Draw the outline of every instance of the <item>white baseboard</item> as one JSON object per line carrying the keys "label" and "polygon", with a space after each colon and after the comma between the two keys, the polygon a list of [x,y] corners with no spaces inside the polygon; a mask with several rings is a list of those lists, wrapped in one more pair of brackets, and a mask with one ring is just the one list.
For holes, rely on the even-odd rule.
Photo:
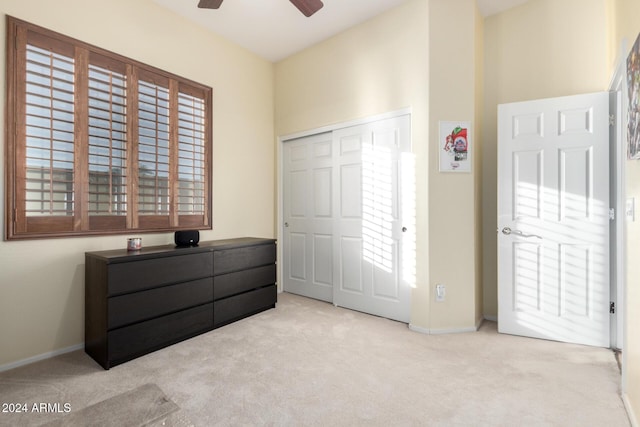
{"label": "white baseboard", "polygon": [[497,316],[489,315],[484,315],[484,319],[489,321],[496,322],[498,321]]}
{"label": "white baseboard", "polygon": [[410,330],[416,332],[426,334],[430,334],[430,333],[429,329],[420,327],[410,324],[408,326]]}
{"label": "white baseboard", "polygon": [[424,328],[409,324],[409,329],[415,332],[431,335],[448,334],[464,333],[473,332],[477,332],[478,329],[481,322],[477,326],[473,327],[463,328],[441,329],[432,329]]}
{"label": "white baseboard", "polygon": [[630,423],[632,427],[640,427],[640,424],[639,424],[632,407],[628,399],[628,395],[626,393],[622,393],[622,398]]}
{"label": "white baseboard", "polygon": [[460,333],[477,332],[477,328],[475,327],[470,327],[466,328],[462,328],[442,329],[431,329],[431,334],[435,335],[440,334],[453,334]]}
{"label": "white baseboard", "polygon": [[0,372],[3,372],[33,363],[43,360],[55,357],[70,352],[79,350],[84,349],[84,342],[73,346],[45,353],[14,362],[9,363],[4,365],[0,365]]}

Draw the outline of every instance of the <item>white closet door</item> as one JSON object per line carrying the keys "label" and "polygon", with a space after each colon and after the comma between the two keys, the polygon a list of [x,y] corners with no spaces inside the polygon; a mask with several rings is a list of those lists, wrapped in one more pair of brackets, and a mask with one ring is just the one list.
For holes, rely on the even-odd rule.
{"label": "white closet door", "polygon": [[330,132],[294,140],[284,144],[284,168],[283,172],[285,228],[284,233],[283,287],[285,291],[330,302],[333,300],[333,208],[332,204],[333,194],[333,173],[332,136]]}
{"label": "white closet door", "polygon": [[410,124],[409,115],[335,131],[333,137],[335,150],[337,154],[338,188],[334,197],[338,210],[336,214],[334,251],[337,256],[335,267],[334,305],[340,306],[405,322],[409,321],[410,286],[409,277],[402,273],[414,263],[402,255],[408,253],[402,248],[405,235],[414,235],[413,224],[403,224],[401,190],[407,190],[407,197],[411,192],[401,174],[403,157],[401,153],[410,151]]}
{"label": "white closet door", "polygon": [[283,189],[284,209],[283,286],[285,291],[332,302],[336,305],[401,321],[408,322],[410,294],[415,264],[415,210],[412,203],[415,199],[413,158],[410,152],[410,116],[406,115],[289,141],[284,144]]}

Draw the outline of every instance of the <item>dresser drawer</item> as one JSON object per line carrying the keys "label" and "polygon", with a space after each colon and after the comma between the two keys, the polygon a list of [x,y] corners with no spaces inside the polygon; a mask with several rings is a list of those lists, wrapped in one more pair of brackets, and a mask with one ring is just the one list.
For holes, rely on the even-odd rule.
{"label": "dresser drawer", "polygon": [[222,250],[218,250],[214,252],[214,274],[218,275],[236,271],[275,263],[276,259],[276,244],[268,244],[266,245],[261,245]]}
{"label": "dresser drawer", "polygon": [[217,276],[214,277],[214,299],[218,299],[227,297],[267,285],[276,283],[276,264],[269,265]]}
{"label": "dresser drawer", "polygon": [[187,308],[213,302],[213,277],[188,282],[114,297],[108,299],[108,328],[111,329],[163,315]]}
{"label": "dresser drawer", "polygon": [[123,294],[165,285],[198,279],[211,276],[213,271],[213,258],[211,253],[198,253],[138,261],[112,264],[108,267],[108,296]]}
{"label": "dresser drawer", "polygon": [[197,307],[108,332],[108,358],[113,366],[141,355],[175,343],[212,329],[213,325],[213,308],[212,303]]}
{"label": "dresser drawer", "polygon": [[277,299],[276,284],[258,289],[214,302],[214,327],[218,327],[251,315],[275,306]]}

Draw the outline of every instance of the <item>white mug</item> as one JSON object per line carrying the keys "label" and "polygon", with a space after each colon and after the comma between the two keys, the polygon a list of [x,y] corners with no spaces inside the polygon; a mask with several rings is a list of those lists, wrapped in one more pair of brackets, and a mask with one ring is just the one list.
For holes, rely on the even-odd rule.
{"label": "white mug", "polygon": [[133,251],[140,250],[141,248],[141,238],[128,238],[127,243],[127,248],[129,251]]}

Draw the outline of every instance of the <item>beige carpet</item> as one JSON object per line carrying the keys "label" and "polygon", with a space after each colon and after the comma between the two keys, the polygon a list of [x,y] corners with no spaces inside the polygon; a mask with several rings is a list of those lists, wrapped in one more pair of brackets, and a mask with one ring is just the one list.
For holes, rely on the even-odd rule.
{"label": "beige carpet", "polygon": [[[608,350],[497,334],[495,324],[487,321],[477,333],[430,336],[412,332],[403,324],[335,307],[328,304],[288,294],[280,294],[277,308],[105,371],[82,352],[76,352],[0,374],[0,402],[68,402],[74,412],[147,383],[157,384],[180,409],[156,425],[235,426],[239,425],[342,426],[366,425],[475,426],[629,426],[619,392],[620,376],[613,353]],[[17,423],[15,418],[0,413],[0,425],[38,425],[53,420],[63,414],[25,414]]]}

